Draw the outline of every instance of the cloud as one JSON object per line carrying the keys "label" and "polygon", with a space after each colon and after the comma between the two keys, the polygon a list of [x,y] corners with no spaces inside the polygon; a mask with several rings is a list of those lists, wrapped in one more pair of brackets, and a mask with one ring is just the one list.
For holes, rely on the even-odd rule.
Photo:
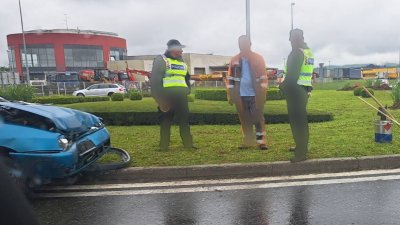
{"label": "cloud", "polygon": [[[164,51],[166,42],[173,37],[188,45],[187,52],[209,53],[231,55],[237,53],[237,37],[245,32],[245,0],[168,0],[137,0],[133,1],[123,0],[106,1],[102,0],[91,0],[87,1],[75,0],[22,0],[26,30],[37,29],[66,28],[64,14],[68,14],[68,24],[70,28],[93,29],[115,32],[127,39],[129,55],[148,54],[156,54]],[[396,0],[379,1],[375,0],[297,0],[294,7],[295,15],[294,25],[304,30],[306,41],[315,53],[317,63],[331,61],[331,64],[380,63],[398,62],[398,50],[400,46],[400,29],[398,15],[400,2]],[[251,0],[251,21],[253,49],[264,56],[268,65],[274,67],[281,66],[290,51],[290,44],[287,39],[290,26],[290,0]],[[11,0],[3,0],[0,15],[8,19],[0,21],[0,36],[4,38],[0,45],[0,65],[8,65],[6,51],[6,34],[20,32],[20,26],[17,1]]]}

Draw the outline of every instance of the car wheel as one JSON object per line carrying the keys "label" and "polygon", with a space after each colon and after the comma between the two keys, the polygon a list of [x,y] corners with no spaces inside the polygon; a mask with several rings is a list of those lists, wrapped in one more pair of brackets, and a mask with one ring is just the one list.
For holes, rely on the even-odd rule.
{"label": "car wheel", "polygon": [[115,93],[111,92],[107,94],[109,95],[107,96],[111,97],[113,93],[114,94]]}
{"label": "car wheel", "polygon": [[85,97],[85,95],[81,93],[78,93],[77,96],[80,97]]}

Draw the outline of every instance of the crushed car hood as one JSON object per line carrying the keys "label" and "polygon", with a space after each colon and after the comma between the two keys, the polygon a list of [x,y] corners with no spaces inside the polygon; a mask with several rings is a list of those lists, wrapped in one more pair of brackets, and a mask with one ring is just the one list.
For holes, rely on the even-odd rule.
{"label": "crushed car hood", "polygon": [[13,108],[25,111],[45,117],[49,119],[54,123],[58,130],[62,131],[66,133],[81,133],[85,132],[89,130],[93,127],[98,127],[101,123],[100,118],[91,114],[84,112],[67,108],[46,105],[34,104],[21,103],[11,102],[0,102],[0,106],[4,106]]}

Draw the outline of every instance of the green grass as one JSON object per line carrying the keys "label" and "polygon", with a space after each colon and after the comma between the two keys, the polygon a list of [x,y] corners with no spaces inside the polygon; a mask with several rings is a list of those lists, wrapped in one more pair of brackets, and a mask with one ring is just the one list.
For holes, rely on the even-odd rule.
{"label": "green grass", "polygon": [[[159,126],[133,126],[129,127],[115,126],[108,127],[111,133],[113,145],[128,150],[134,161],[131,166],[172,166],[229,163],[244,163],[288,160],[293,155],[286,150],[293,145],[292,135],[288,124],[267,125],[267,138],[270,151],[263,152],[256,149],[244,150],[236,149],[241,143],[240,125],[218,126],[207,125],[201,126],[192,126],[192,131],[196,145],[201,148],[197,151],[183,150],[177,126],[172,128],[171,150],[167,151],[158,151],[159,131]],[[334,113],[335,121],[310,124],[310,145],[309,158],[354,157],[377,155],[400,154],[400,142],[398,141],[399,131],[394,128],[394,144],[378,144],[374,142],[374,121],[377,117],[375,112],[354,96],[352,92],[334,91],[315,91],[309,103],[309,109],[328,111]],[[389,91],[377,91],[376,96],[385,104],[392,105],[392,100]],[[284,107],[284,102],[278,101],[272,103],[268,103],[266,107]],[[392,111],[396,117],[400,117],[400,111]],[[147,99],[152,107],[151,100]]]}
{"label": "green grass", "polygon": [[353,85],[358,84],[365,84],[365,81],[363,80],[337,80],[337,81],[322,83],[318,83],[313,85],[314,89],[317,90],[337,90],[342,88],[347,84]]}
{"label": "green grass", "polygon": [[[76,109],[88,112],[157,112],[157,105],[153,98],[144,98],[140,101],[134,101],[126,100],[122,102],[91,102],[61,105],[59,106],[66,107]],[[236,109],[234,106],[230,106],[226,101],[217,101],[199,100],[197,99],[193,102],[189,102],[189,108],[192,113],[208,113],[212,112],[225,113],[236,113]],[[287,114],[286,102],[283,100],[279,100],[277,101],[266,101],[264,112],[271,114]],[[325,112],[330,112],[316,108],[312,108],[308,111],[313,114],[324,111]]]}

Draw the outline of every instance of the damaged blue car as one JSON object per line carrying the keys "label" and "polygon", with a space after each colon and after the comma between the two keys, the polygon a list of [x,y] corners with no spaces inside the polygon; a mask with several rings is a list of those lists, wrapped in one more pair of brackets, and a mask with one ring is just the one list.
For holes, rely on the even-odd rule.
{"label": "damaged blue car", "polygon": [[33,104],[21,102],[9,102],[3,99],[0,102],[0,153],[13,170],[16,171],[13,175],[31,180],[39,180],[40,184],[47,183],[53,179],[57,179],[70,177],[81,172],[86,169],[110,149],[110,135],[100,118],[91,114],[71,109],[47,105]]}

